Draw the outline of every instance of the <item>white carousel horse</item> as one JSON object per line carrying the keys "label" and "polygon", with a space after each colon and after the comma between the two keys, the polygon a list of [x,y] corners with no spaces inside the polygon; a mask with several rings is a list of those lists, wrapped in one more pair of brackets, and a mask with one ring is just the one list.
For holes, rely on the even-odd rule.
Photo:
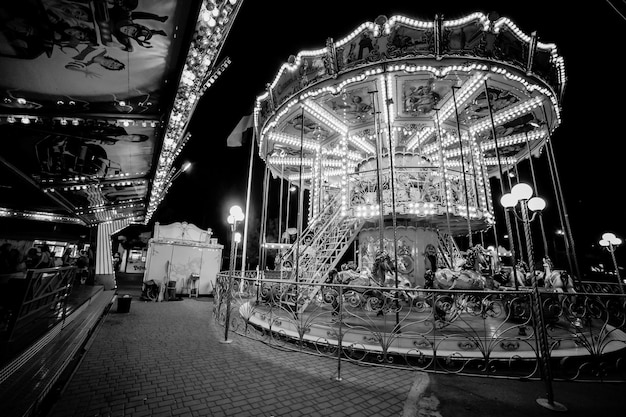
{"label": "white carousel horse", "polygon": [[574,282],[570,274],[564,270],[554,270],[552,263],[548,258],[544,258],[544,271],[537,276],[544,279],[544,286],[546,289],[550,289],[556,292],[562,292],[575,293]]}

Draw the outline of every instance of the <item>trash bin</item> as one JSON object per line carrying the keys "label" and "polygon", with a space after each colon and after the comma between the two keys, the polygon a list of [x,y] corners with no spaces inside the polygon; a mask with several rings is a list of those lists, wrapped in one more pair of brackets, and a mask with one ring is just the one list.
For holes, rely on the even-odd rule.
{"label": "trash bin", "polygon": [[171,301],[176,299],[176,286],[177,282],[175,281],[169,281],[167,287],[167,301]]}
{"label": "trash bin", "polygon": [[118,297],[117,300],[117,312],[120,313],[127,313],[129,312],[132,299],[132,296],[128,295],[124,295],[123,297]]}

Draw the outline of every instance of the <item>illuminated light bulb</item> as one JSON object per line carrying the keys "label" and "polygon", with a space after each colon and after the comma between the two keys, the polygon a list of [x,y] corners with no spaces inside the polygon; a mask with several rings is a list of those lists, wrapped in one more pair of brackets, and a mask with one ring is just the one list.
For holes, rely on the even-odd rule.
{"label": "illuminated light bulb", "polygon": [[608,242],[614,241],[616,239],[616,235],[612,233],[605,233],[602,235],[602,239]]}
{"label": "illuminated light bulb", "polygon": [[505,208],[510,208],[514,207],[517,203],[518,199],[511,193],[506,193],[501,197],[500,201],[501,205]]}
{"label": "illuminated light bulb", "polygon": [[511,190],[511,194],[514,195],[517,200],[527,200],[532,196],[533,192],[532,188],[530,185],[523,183],[517,183]]}
{"label": "illuminated light bulb", "polygon": [[533,212],[537,211],[541,211],[546,208],[546,204],[545,200],[540,197],[533,197],[527,202],[529,210],[533,211]]}

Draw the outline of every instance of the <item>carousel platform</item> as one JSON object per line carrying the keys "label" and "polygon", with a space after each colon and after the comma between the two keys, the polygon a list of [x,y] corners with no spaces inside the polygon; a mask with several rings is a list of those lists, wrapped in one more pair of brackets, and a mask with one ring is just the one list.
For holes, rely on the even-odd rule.
{"label": "carousel platform", "polygon": [[[285,339],[308,343],[315,347],[324,346],[333,348],[341,344],[342,348],[374,355],[396,355],[409,362],[435,357],[468,360],[480,359],[506,361],[516,361],[535,360],[538,356],[539,346],[524,291],[501,300],[501,295],[453,295],[442,292],[441,306],[433,310],[425,299],[385,311],[351,307],[347,302],[347,308],[337,314],[329,304],[311,303],[302,313],[294,314],[289,305],[258,304],[254,301],[241,302],[238,313],[256,328],[279,335]],[[590,357],[594,352],[589,348],[600,340],[602,354],[608,355],[626,350],[626,334],[623,330],[602,319],[581,320],[558,311],[543,300],[551,311],[544,312],[551,359]]]}

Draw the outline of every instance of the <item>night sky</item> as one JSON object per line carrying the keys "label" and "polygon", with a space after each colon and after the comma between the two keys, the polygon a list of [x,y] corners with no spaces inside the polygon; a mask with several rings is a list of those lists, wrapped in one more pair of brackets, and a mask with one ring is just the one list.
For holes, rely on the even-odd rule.
{"label": "night sky", "polygon": [[[398,14],[431,21],[438,13],[451,20],[477,11],[488,13],[494,11],[510,19],[527,34],[536,31],[541,42],[555,43],[564,59],[568,78],[563,102],[562,123],[552,137],[567,210],[579,259],[597,255],[605,262],[610,259],[598,249],[597,241],[609,230],[622,238],[626,237],[625,211],[622,204],[624,185],[622,141],[626,139],[623,124],[626,116],[623,98],[626,88],[623,69],[620,65],[625,49],[626,21],[605,1],[584,2],[532,0],[520,2],[488,1],[447,1],[427,2],[405,1],[334,1],[320,0],[309,2],[245,0],[217,61],[229,56],[232,63],[212,87],[207,90],[194,115],[190,129],[192,137],[179,157],[177,166],[188,160],[193,163],[192,171],[177,178],[153,220],[166,224],[175,221],[186,221],[202,228],[211,227],[222,244],[228,239],[226,219],[231,204],[245,205],[249,147],[226,148],[226,138],[242,116],[251,112],[256,97],[264,92],[265,85],[271,82],[283,62],[300,51],[324,47],[327,38],[342,39],[361,24],[382,15],[389,17]],[[251,218],[259,219],[261,210],[263,166],[255,155]],[[551,195],[547,195],[546,228],[553,245],[558,245],[556,208]],[[539,189],[552,194],[547,167],[537,166]],[[617,250],[619,264],[624,264],[626,247]],[[546,162],[543,158],[535,161],[536,165]]]}

